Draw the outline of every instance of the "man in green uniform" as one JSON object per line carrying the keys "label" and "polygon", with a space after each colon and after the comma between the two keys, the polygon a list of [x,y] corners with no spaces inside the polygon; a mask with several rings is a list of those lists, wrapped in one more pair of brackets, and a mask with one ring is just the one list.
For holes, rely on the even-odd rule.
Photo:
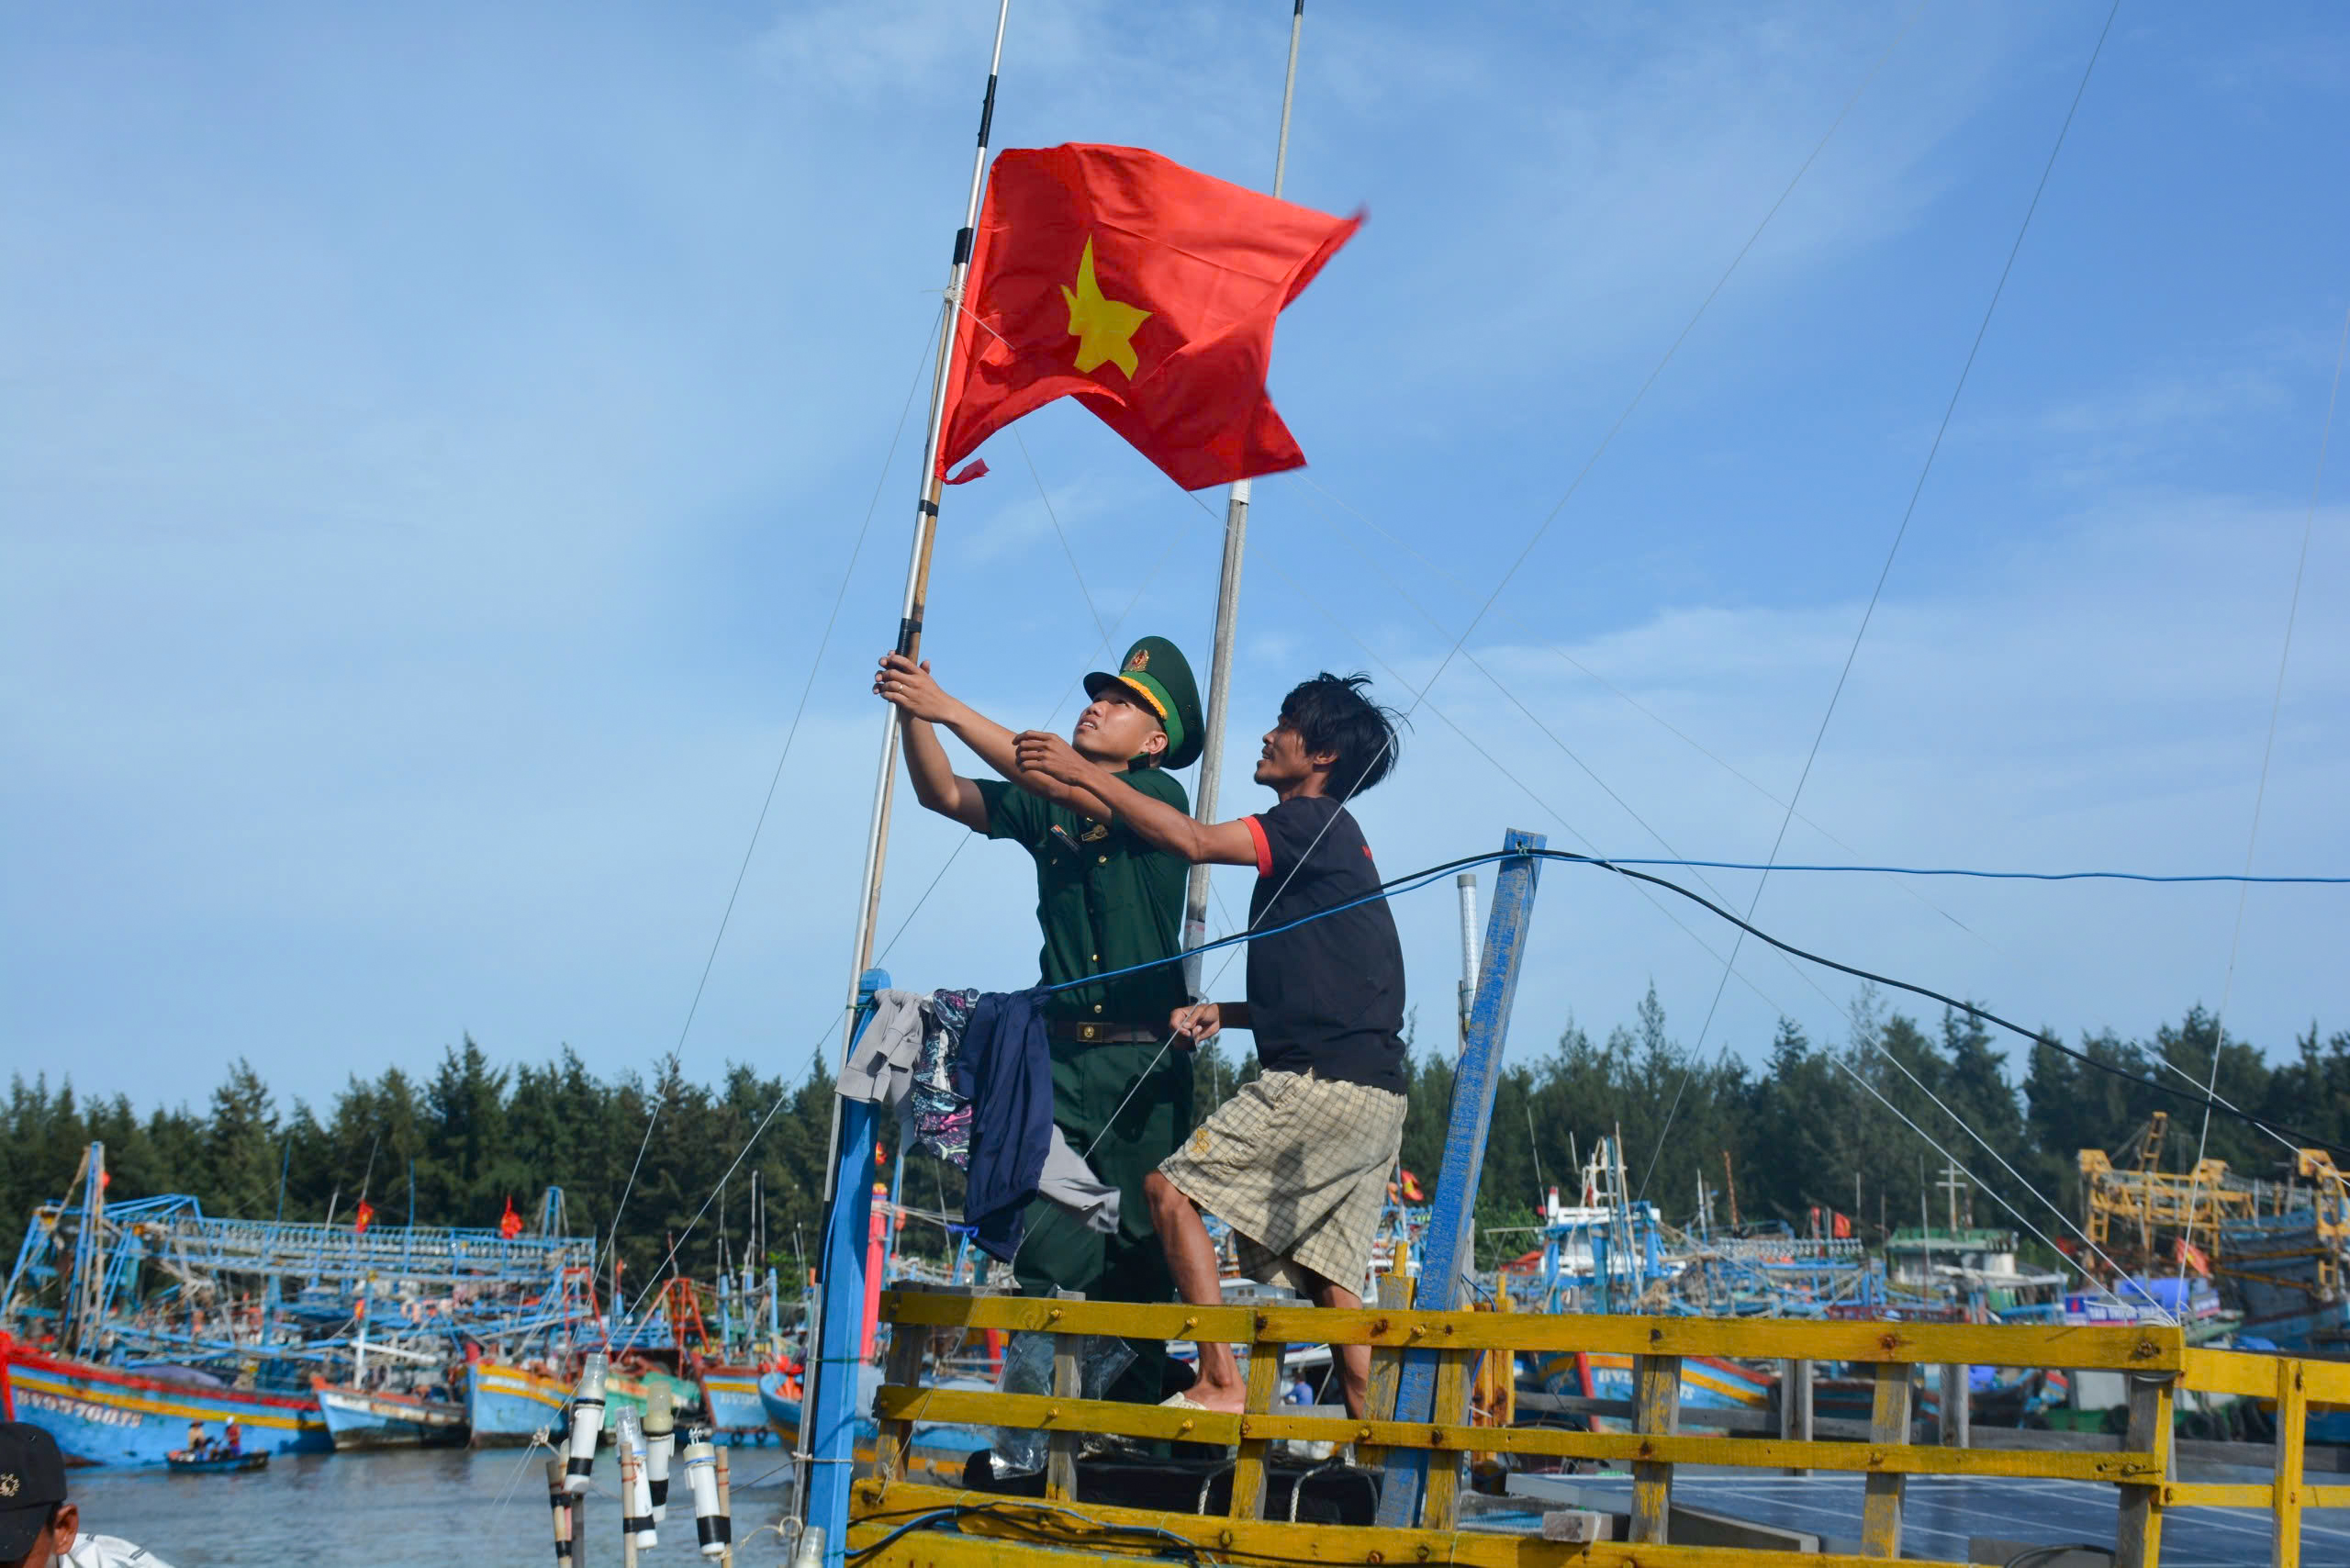
{"label": "man in green uniform", "polygon": [[[1019,769],[1013,734],[940,689],[927,666],[893,654],[882,659],[875,690],[903,712],[903,752],[918,801],[988,837],[1018,841],[1036,863],[1042,984],[1056,984],[1169,958],[1179,951],[1187,863],[1144,842],[1089,790]],[[1104,1237],[1050,1203],[1035,1204],[1013,1268],[1024,1290],[1036,1294],[1057,1286],[1099,1300],[1153,1302],[1173,1299],[1172,1276],[1152,1226],[1143,1182],[1193,1130],[1192,1058],[1168,1045],[1167,1018],[1188,1002],[1179,964],[1165,963],[1135,974],[1057,992],[1047,999],[1057,1121],[1073,1149],[1122,1194],[1117,1233]],[[1069,745],[1145,794],[1188,813],[1188,794],[1171,773],[1198,757],[1203,730],[1194,678],[1181,653],[1166,638],[1144,637],[1130,647],[1116,674],[1095,672],[1084,680],[1090,704],[1076,719]],[[1157,1402],[1166,1361],[1162,1341],[1133,1341],[1138,1360],[1112,1396]],[[944,725],[1002,778],[976,780],[957,776],[934,726]]]}

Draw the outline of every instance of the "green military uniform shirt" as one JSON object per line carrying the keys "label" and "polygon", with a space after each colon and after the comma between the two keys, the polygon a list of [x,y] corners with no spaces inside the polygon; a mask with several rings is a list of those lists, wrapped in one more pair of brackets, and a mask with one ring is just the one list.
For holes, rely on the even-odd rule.
{"label": "green military uniform shirt", "polygon": [[[1149,1173],[1190,1135],[1193,1117],[1192,1057],[1163,1046],[1171,1012],[1187,1001],[1180,964],[1168,963],[1125,978],[1054,993],[1044,1003],[1050,1017],[1144,1029],[1158,1037],[1134,1042],[1050,1041],[1055,1119],[1070,1144],[1122,1197],[1118,1231],[1104,1238],[1045,1199],[1033,1203],[1014,1272],[1027,1294],[1072,1289],[1098,1301],[1164,1302],[1175,1296],[1163,1247],[1153,1231],[1144,1184]],[[990,837],[1017,840],[1036,863],[1043,983],[1051,985],[1177,954],[1187,864],[1153,848],[1124,824],[1097,822],[1003,781],[979,780]],[[1153,1405],[1161,1398],[1167,1361],[1164,1340],[1128,1340],[1136,1359],[1105,1396]],[[1121,776],[1132,788],[1188,812],[1188,797],[1180,781],[1158,768],[1135,768]]]}
{"label": "green military uniform shirt", "polygon": [[[1036,863],[1039,921],[1044,939],[1040,958],[1041,984],[1052,985],[1170,957],[1178,952],[1187,863],[1153,847],[1124,823],[1099,822],[1002,780],[981,780],[977,783],[988,812],[988,837],[1015,840],[1028,849]],[[1180,965],[1170,963],[1120,979],[1054,993],[1044,1003],[1049,1017],[1165,1031],[1172,1011],[1187,1002]],[[1156,767],[1139,767],[1121,775],[1130,788],[1189,813],[1188,795],[1179,780]]]}

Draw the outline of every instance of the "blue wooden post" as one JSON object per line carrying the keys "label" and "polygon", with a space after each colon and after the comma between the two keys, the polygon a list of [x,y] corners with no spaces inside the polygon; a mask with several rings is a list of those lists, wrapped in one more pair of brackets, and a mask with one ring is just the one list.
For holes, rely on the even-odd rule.
{"label": "blue wooden post", "polygon": [[[867,1259],[872,1207],[872,1170],[878,1108],[866,1102],[841,1102],[841,1138],[822,1254],[819,1340],[808,1370],[805,1419],[808,1483],[802,1517],[807,1525],[823,1529],[826,1568],[843,1565],[855,1454],[858,1376],[862,1358]],[[889,975],[877,968],[862,974],[852,1044],[871,1019],[873,993],[889,986]]]}
{"label": "blue wooden post", "polygon": [[[1461,1274],[1473,1263],[1470,1252],[1477,1192],[1506,1034],[1540,863],[1531,853],[1547,846],[1546,836],[1510,829],[1502,848],[1513,857],[1501,862],[1483,950],[1479,980],[1465,1044],[1455,1072],[1450,1120],[1442,1165],[1424,1238],[1424,1258],[1414,1305],[1416,1310],[1456,1310],[1467,1305]],[[1389,1450],[1375,1523],[1382,1528],[1408,1529],[1416,1525],[1428,1473],[1428,1450],[1395,1447]],[[1413,1350],[1402,1357],[1394,1420],[1425,1425],[1433,1419],[1438,1364],[1435,1350]]]}

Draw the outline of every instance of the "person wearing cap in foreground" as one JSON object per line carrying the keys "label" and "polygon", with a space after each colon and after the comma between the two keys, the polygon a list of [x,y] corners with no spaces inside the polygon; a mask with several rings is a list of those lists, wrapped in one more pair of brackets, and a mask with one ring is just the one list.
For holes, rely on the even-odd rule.
{"label": "person wearing cap in foreground", "polygon": [[[1188,1000],[1178,963],[1187,865],[1117,823],[1096,791],[1021,769],[1014,756],[1014,734],[942,689],[927,665],[892,654],[883,658],[874,689],[903,713],[903,752],[918,801],[990,838],[1017,841],[1035,863],[1042,985],[1060,984],[1146,964],[1153,967],[1046,997],[1056,1121],[1069,1143],[1121,1197],[1117,1232],[1105,1238],[1055,1204],[1034,1204],[1013,1268],[1024,1289],[1036,1294],[1058,1286],[1100,1301],[1170,1301],[1174,1283],[1155,1232],[1144,1182],[1192,1130],[1192,1067],[1187,1052],[1169,1048],[1170,1014]],[[1065,744],[1108,777],[1181,816],[1189,811],[1188,794],[1171,772],[1196,760],[1204,735],[1195,682],[1184,655],[1166,638],[1147,635],[1131,645],[1115,673],[1089,673],[1083,684],[1090,700]],[[1168,1362],[1163,1341],[1133,1341],[1137,1358],[1109,1397],[1156,1402]],[[957,777],[934,726],[946,726],[1002,778]]]}
{"label": "person wearing cap in foreground", "polygon": [[[1125,784],[1050,734],[1023,734],[1015,745],[1020,767],[1091,790],[1136,835],[1192,863],[1253,865],[1259,874],[1249,910],[1246,1002],[1179,1006],[1169,1023],[1186,1040],[1206,1040],[1226,1025],[1252,1030],[1260,1069],[1149,1176],[1146,1187],[1182,1300],[1194,1305],[1222,1303],[1216,1256],[1201,1215],[1213,1212],[1234,1229],[1242,1271],[1260,1282],[1290,1285],[1325,1307],[1359,1308],[1377,1224],[1401,1147],[1408,1065],[1404,1039],[1404,979],[1399,939],[1371,849],[1347,805],[1386,776],[1396,756],[1395,716],[1365,695],[1367,677],[1322,674],[1291,690],[1264,742],[1253,778],[1278,797],[1269,811],[1224,823],[1203,824]],[[1165,1403],[1239,1412],[1246,1391],[1229,1344],[1201,1341],[1199,1383]],[[1360,1419],[1367,1398],[1369,1346],[1337,1347],[1346,1406]]]}
{"label": "person wearing cap in foreground", "polygon": [[144,1549],[118,1538],[82,1533],[77,1506],[68,1500],[63,1460],[53,1438],[47,1430],[26,1422],[0,1423],[0,1568],[50,1568],[52,1563],[88,1568],[170,1568]]}

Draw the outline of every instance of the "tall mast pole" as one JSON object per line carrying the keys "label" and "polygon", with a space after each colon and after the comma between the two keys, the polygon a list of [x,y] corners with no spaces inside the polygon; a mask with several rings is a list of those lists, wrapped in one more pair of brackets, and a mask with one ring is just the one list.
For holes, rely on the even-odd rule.
{"label": "tall mast pole", "polygon": [[[918,659],[942,485],[936,474],[957,328],[963,302],[983,192],[1009,0],[1000,0],[962,226],[956,235],[946,289],[923,455],[913,535],[896,648],[899,654]],[[854,1043],[861,980],[873,961],[878,910],[883,881],[901,722],[898,708],[886,702],[843,1031],[842,1061]],[[805,1362],[811,1373],[797,1447],[801,1462],[793,1506],[796,1516],[808,1520],[815,1476],[809,1454],[812,1425],[820,1402],[819,1383],[827,1376],[824,1316],[811,1305],[807,1317]],[[830,1207],[853,1196],[838,1182],[844,1152],[842,1103],[834,1096],[824,1181],[825,1236],[831,1237]],[[829,1565],[843,1562],[844,1540],[823,1543],[819,1530],[817,1547]],[[830,1295],[836,1282],[827,1276],[820,1280],[819,1295]],[[846,1495],[840,1491],[825,1504],[830,1510]]]}
{"label": "tall mast pole", "polygon": [[[1205,728],[1195,807],[1197,819],[1204,823],[1216,820],[1233,647],[1251,490],[1249,479],[1236,480],[1229,490],[1205,718]],[[1271,194],[1277,198],[1282,195],[1304,0],[1294,0]],[[1185,948],[1197,948],[1205,941],[1210,868],[1202,863],[1192,868],[1188,883],[1183,938]],[[1201,993],[1201,958],[1185,960],[1185,983],[1195,997]]]}
{"label": "tall mast pole", "polygon": [[[934,370],[908,576],[903,594],[896,652],[910,658],[918,658],[942,487],[936,469],[953,352],[981,201],[1009,0],[1001,0],[967,200],[966,217],[955,241]],[[855,1010],[860,976],[871,966],[885,862],[901,723],[898,708],[884,703],[884,722],[846,1005]]]}

